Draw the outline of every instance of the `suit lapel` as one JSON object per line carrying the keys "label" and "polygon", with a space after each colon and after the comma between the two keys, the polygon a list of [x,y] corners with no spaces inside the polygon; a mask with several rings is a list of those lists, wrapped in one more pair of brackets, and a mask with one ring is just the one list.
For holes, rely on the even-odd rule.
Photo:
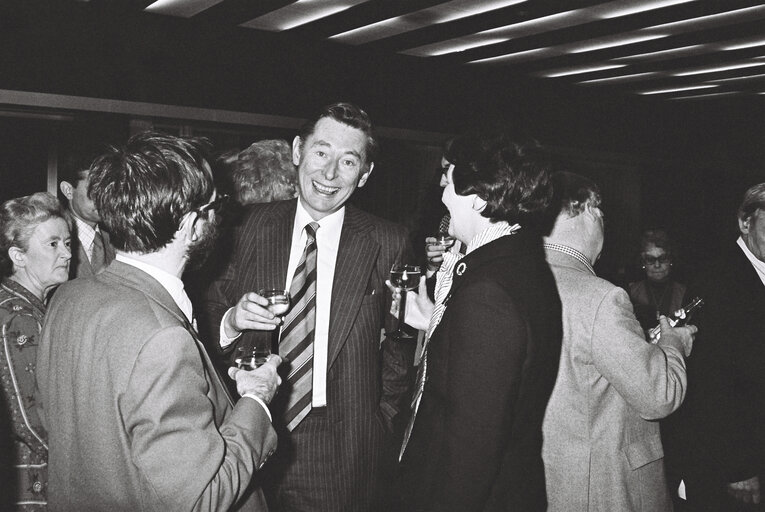
{"label": "suit lapel", "polygon": [[379,244],[367,235],[374,228],[367,219],[352,208],[347,208],[340,239],[333,281],[329,330],[328,353],[328,369],[332,365],[345,343],[355,320],[367,287],[368,280],[380,249]]}
{"label": "suit lapel", "polygon": [[293,227],[297,200],[277,204],[259,228],[263,231],[256,241],[254,261],[273,263],[268,265],[262,264],[255,269],[256,281],[258,288],[283,288],[286,282],[291,246]]}

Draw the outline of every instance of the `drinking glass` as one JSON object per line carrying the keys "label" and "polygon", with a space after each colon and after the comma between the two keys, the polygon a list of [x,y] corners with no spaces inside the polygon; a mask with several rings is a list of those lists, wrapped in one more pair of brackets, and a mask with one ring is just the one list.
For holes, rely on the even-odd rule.
{"label": "drinking glass", "polygon": [[[237,367],[249,370],[254,369],[264,364],[272,352],[272,341],[271,337],[259,337],[251,348],[239,347],[237,350],[237,356],[235,360]],[[288,290],[278,289],[260,289],[257,294],[263,297],[268,301],[267,309],[277,316],[281,316],[287,312],[290,306],[290,296]]]}
{"label": "drinking glass", "polygon": [[399,310],[397,326],[395,331],[386,334],[396,339],[410,339],[415,337],[405,331],[401,328],[404,324],[406,307],[406,297],[408,291],[417,289],[420,280],[421,270],[419,266],[395,263],[392,267],[390,273],[390,281],[400,294]]}

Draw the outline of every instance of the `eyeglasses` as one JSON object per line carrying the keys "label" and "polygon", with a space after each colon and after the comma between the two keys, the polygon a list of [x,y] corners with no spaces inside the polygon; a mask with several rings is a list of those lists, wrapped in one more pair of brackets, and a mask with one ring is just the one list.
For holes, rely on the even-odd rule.
{"label": "eyeglasses", "polygon": [[670,256],[665,254],[657,257],[645,255],[642,256],[642,260],[645,265],[653,266],[657,264],[664,265],[670,262]]}
{"label": "eyeglasses", "polygon": [[203,217],[207,217],[209,221],[214,219],[209,216],[212,211],[214,217],[218,217],[217,213],[223,211],[230,201],[230,196],[226,194],[219,196],[214,200],[206,204],[199,207],[195,210],[198,214],[198,218]]}

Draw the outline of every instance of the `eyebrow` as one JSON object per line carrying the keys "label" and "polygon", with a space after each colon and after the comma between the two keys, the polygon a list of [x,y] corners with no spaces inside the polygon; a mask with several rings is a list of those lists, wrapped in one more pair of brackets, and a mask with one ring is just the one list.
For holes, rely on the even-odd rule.
{"label": "eyebrow", "polygon": [[[329,142],[322,140],[317,140],[313,142],[312,147],[318,146],[327,147],[334,147]],[[363,157],[357,151],[353,150],[348,150],[343,153],[343,155],[350,155],[354,156],[360,160],[363,160]]]}

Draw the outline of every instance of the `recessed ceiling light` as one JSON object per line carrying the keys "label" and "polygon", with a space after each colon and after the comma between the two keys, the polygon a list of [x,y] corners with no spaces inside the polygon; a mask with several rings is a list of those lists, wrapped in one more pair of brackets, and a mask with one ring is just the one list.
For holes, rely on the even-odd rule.
{"label": "recessed ceiling light", "polygon": [[480,2],[476,2],[472,0],[454,0],[426,10],[427,11],[442,12],[447,11],[449,12],[437,18],[432,22],[437,23],[444,23],[476,15],[525,2],[526,0],[484,0]]}
{"label": "recessed ceiling light", "polygon": [[597,39],[591,42],[578,45],[577,44],[571,45],[572,49],[568,53],[581,53],[619,46],[627,45],[667,37],[669,34],[650,34],[646,35],[640,35],[618,36],[614,37]]}
{"label": "recessed ceiling light", "polygon": [[689,2],[694,0],[661,0],[647,1],[643,0],[638,2],[633,1],[631,2],[610,2],[616,5],[600,16],[605,19],[625,16],[656,9]]}
{"label": "recessed ceiling light", "polygon": [[747,68],[751,67],[764,66],[765,62],[750,62],[746,63],[743,63],[708,67],[700,68],[688,71],[683,71],[671,73],[672,76],[690,76],[700,74],[720,72],[724,71]]}
{"label": "recessed ceiling light", "polygon": [[468,62],[470,64],[478,64],[500,62],[511,62],[525,59],[526,57],[543,55],[549,51],[549,48],[537,48],[535,49],[512,53],[488,58],[480,59]]}
{"label": "recessed ceiling light", "polygon": [[351,8],[369,0],[298,0],[266,14],[241,24],[242,27],[273,31],[286,31],[338,13]]}
{"label": "recessed ceiling light", "polygon": [[615,76],[611,77],[587,80],[578,82],[576,83],[583,84],[594,84],[598,83],[619,82],[623,82],[643,79],[658,75],[658,72],[642,72],[644,73],[639,73],[624,75]]}
{"label": "recessed ceiling light", "polygon": [[541,76],[551,78],[559,77],[577,74],[581,74],[624,67],[627,65],[621,64],[612,64],[610,65],[603,65],[585,66],[566,68],[542,73],[538,74]]}
{"label": "recessed ceiling light", "polygon": [[454,45],[444,49],[435,50],[430,53],[430,56],[437,56],[469,50],[475,48],[506,42],[509,39],[503,38],[496,38],[478,42],[468,43],[458,45]]}
{"label": "recessed ceiling light", "polygon": [[161,14],[183,17],[191,17],[224,0],[156,0],[143,10]]}
{"label": "recessed ceiling light", "polygon": [[765,46],[765,39],[759,39],[757,40],[752,40],[745,42],[736,43],[720,47],[720,49],[725,51],[743,49],[761,46]]}
{"label": "recessed ceiling light", "polygon": [[638,94],[645,95],[661,94],[693,90],[713,88],[718,87],[718,85],[699,85],[695,86],[691,86],[670,88],[657,89],[637,92]]}

